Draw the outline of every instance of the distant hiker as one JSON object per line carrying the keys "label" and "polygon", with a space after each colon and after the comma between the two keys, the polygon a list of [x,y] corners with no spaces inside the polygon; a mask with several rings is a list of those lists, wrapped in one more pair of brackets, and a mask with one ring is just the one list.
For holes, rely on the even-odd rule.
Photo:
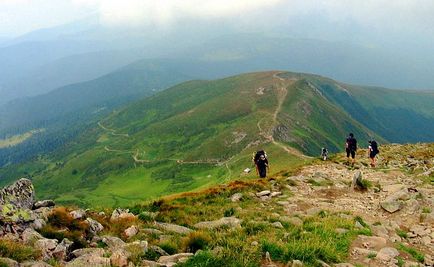
{"label": "distant hiker", "polygon": [[325,162],[325,159],[326,161],[328,156],[328,152],[327,148],[324,148],[324,146],[321,151],[321,156]]}
{"label": "distant hiker", "polygon": [[345,143],[346,149],[347,159],[349,162],[350,154],[352,159],[352,163],[353,165],[355,161],[355,157],[357,149],[357,141],[354,137],[354,135],[353,133],[349,133],[349,135],[346,140],[346,145]]}
{"label": "distant hiker", "polygon": [[371,167],[375,167],[376,165],[376,155],[380,152],[378,148],[378,145],[376,141],[372,139],[373,140],[369,141],[368,151],[368,155],[371,160]]}
{"label": "distant hiker", "polygon": [[264,178],[266,177],[267,169],[267,167],[269,171],[269,165],[266,152],[263,150],[259,150],[261,151],[257,151],[254,155],[253,160],[256,167],[256,171],[260,178]]}

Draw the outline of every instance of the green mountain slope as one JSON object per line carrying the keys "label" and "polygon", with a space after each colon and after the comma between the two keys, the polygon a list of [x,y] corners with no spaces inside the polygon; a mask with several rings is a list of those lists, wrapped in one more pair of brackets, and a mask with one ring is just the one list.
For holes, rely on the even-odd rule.
{"label": "green mountain slope", "polygon": [[[384,117],[376,116],[364,97],[369,96],[370,88],[346,86],[315,75],[274,72],[262,72],[241,75],[213,81],[191,81],[175,86],[116,111],[60,150],[29,165],[12,166],[0,171],[1,182],[18,177],[25,171],[32,177],[41,197],[52,198],[64,203],[73,203],[85,206],[122,206],[163,195],[200,188],[242,177],[249,179],[255,177],[254,172],[247,174],[242,171],[246,168],[252,168],[251,154],[258,149],[263,148],[269,153],[272,175],[290,172],[310,159],[302,154],[317,156],[321,147],[326,146],[332,151],[341,150],[347,132],[354,132],[362,147],[372,135],[381,143],[391,139],[372,130],[380,126]],[[410,102],[419,100],[418,93],[410,93],[418,97],[406,99],[410,103],[402,107],[406,116],[413,117],[416,122],[421,117],[434,124],[430,105],[417,105]],[[402,95],[401,91],[383,90],[384,97],[397,101]],[[374,98],[370,99],[370,104],[375,107],[384,104]],[[423,98],[433,98],[432,94],[419,93]],[[418,132],[417,138],[424,136],[424,132]],[[373,121],[377,124],[367,123]]]}

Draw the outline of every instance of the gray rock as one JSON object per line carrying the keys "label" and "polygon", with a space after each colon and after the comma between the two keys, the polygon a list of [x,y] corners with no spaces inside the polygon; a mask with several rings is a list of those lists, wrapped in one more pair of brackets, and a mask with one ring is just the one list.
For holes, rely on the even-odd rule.
{"label": "gray rock", "polygon": [[353,177],[353,179],[351,184],[351,188],[354,189],[362,189],[362,175],[361,171],[356,171]]}
{"label": "gray rock", "polygon": [[34,244],[34,246],[35,248],[40,250],[42,254],[44,260],[48,260],[48,259],[52,258],[52,252],[54,251],[58,244],[58,241],[54,239],[49,239],[45,238],[43,239],[37,240]]}
{"label": "gray rock", "polygon": [[284,228],[281,222],[277,221],[278,222],[275,222],[271,224],[273,227],[283,229]]}
{"label": "gray rock", "polygon": [[380,206],[385,210],[390,213],[393,213],[402,209],[403,205],[401,202],[397,201],[384,201],[380,203]]}
{"label": "gray rock", "polygon": [[35,201],[35,193],[33,185],[30,180],[25,178],[21,178],[13,184],[0,190],[0,206],[10,204],[17,208],[27,209],[31,209]]}
{"label": "gray rock", "polygon": [[300,267],[305,266],[302,264],[304,263],[299,260],[293,260],[292,263],[292,265],[290,266],[295,267]]}
{"label": "gray rock", "polygon": [[236,193],[232,195],[230,199],[231,199],[232,202],[237,202],[241,200],[243,196],[243,194],[241,193]]}
{"label": "gray rock", "polygon": [[121,250],[116,250],[118,251],[114,251],[110,257],[110,260],[111,266],[118,267],[124,267],[128,266],[128,255],[125,251]]}
{"label": "gray rock", "polygon": [[88,254],[81,256],[65,264],[65,267],[82,267],[86,266],[99,267],[106,267],[110,266],[110,259],[95,255],[91,254]]}
{"label": "gray rock", "polygon": [[53,257],[60,261],[66,260],[68,256],[71,252],[71,248],[73,244],[74,243],[66,238],[64,238],[61,243],[56,246],[52,253]]}
{"label": "gray rock", "polygon": [[0,263],[1,263],[7,266],[8,267],[20,267],[20,265],[17,261],[7,258],[0,257]]}
{"label": "gray rock", "polygon": [[41,261],[25,261],[27,262],[22,262],[20,266],[23,267],[51,267],[53,266],[45,262]]}
{"label": "gray rock", "polygon": [[69,214],[75,219],[83,219],[81,218],[85,217],[86,213],[84,210],[80,209],[72,211]]}
{"label": "gray rock", "polygon": [[354,265],[350,263],[337,263],[339,264],[334,264],[334,267],[354,267]]}
{"label": "gray rock", "polygon": [[192,232],[192,230],[186,227],[173,224],[155,222],[155,226],[165,231],[180,234],[188,234]]}
{"label": "gray rock", "polygon": [[177,254],[169,256],[161,256],[158,260],[157,262],[164,265],[171,265],[172,267],[172,264],[180,262],[183,259],[188,259],[188,258],[193,256],[195,254],[189,253],[180,253],[178,254]]}
{"label": "gray rock", "polygon": [[127,237],[128,238],[130,238],[138,234],[139,230],[137,226],[134,225],[130,227],[125,230],[124,233]]}
{"label": "gray rock", "polygon": [[210,221],[200,222],[194,225],[195,228],[200,229],[214,229],[219,228],[225,226],[232,228],[237,228],[241,227],[241,220],[237,218],[233,217],[224,217],[218,220],[212,221]]}
{"label": "gray rock", "polygon": [[161,248],[158,246],[152,245],[154,246],[150,246],[149,249],[149,250],[154,252],[160,255],[161,256],[169,256],[169,254]]}
{"label": "gray rock", "polygon": [[161,267],[165,266],[165,265],[152,261],[147,260],[143,260],[141,264],[141,267]]}
{"label": "gray rock", "polygon": [[271,191],[269,190],[266,190],[256,193],[256,196],[260,197],[267,196],[271,194]]}
{"label": "gray rock", "polygon": [[106,244],[110,250],[114,251],[120,249],[121,249],[125,246],[125,242],[121,239],[117,237],[111,236],[104,236],[102,240],[102,242]]}
{"label": "gray rock", "polygon": [[377,252],[376,259],[384,261],[388,261],[394,258],[399,255],[399,254],[398,250],[392,247],[384,247],[386,248],[382,248],[378,253]]}
{"label": "gray rock", "polygon": [[44,239],[44,237],[37,232],[31,228],[26,228],[22,234],[21,237],[24,243],[28,245],[33,245],[37,240]]}
{"label": "gray rock", "polygon": [[30,226],[34,229],[37,230],[42,229],[46,224],[45,220],[38,218],[36,219],[32,222]]}
{"label": "gray rock", "polygon": [[270,195],[270,197],[275,197],[283,194],[281,193],[283,192],[272,192]]}
{"label": "gray rock", "polygon": [[95,220],[91,219],[93,218],[88,217],[86,220],[89,225],[89,232],[93,234],[94,235],[96,235],[101,232],[104,228],[100,223]]}
{"label": "gray rock", "polygon": [[85,248],[81,249],[78,249],[71,252],[72,255],[77,258],[80,257],[87,255],[91,255],[101,257],[104,255],[104,249],[100,248]]}
{"label": "gray rock", "polygon": [[283,216],[280,219],[280,220],[291,224],[297,226],[302,226],[303,224],[303,220],[297,217],[293,217]]}
{"label": "gray rock", "polygon": [[110,221],[113,221],[121,219],[133,219],[137,217],[134,214],[130,213],[128,209],[122,209],[118,208],[113,211],[111,216]]}
{"label": "gray rock", "polygon": [[33,209],[38,209],[42,207],[51,207],[55,206],[55,202],[52,200],[41,200],[43,201],[38,201],[33,205]]}

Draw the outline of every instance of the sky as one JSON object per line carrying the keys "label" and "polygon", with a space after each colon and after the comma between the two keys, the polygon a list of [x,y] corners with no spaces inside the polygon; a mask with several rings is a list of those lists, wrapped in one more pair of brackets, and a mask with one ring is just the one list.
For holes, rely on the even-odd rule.
{"label": "sky", "polygon": [[257,24],[276,24],[288,22],[295,17],[303,16],[312,18],[314,24],[316,20],[316,16],[320,15],[337,24],[346,24],[357,25],[363,29],[386,34],[399,34],[434,35],[434,1],[430,0],[301,0],[152,0],[10,0],[0,0],[0,36],[14,37],[37,29],[56,26],[92,15],[99,16],[100,22],[108,26],[125,25],[157,25],[169,27],[186,18],[192,18],[200,20],[217,19],[229,19],[240,18],[244,23]]}

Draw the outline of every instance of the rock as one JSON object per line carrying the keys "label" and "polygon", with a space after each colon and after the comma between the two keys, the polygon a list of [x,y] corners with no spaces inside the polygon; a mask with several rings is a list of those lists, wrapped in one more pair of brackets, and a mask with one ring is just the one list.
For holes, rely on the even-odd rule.
{"label": "rock", "polygon": [[280,219],[281,221],[289,223],[295,226],[302,226],[303,224],[303,220],[297,217],[293,217],[284,216],[280,217]]}
{"label": "rock", "polygon": [[154,252],[161,256],[169,256],[169,254],[161,248],[158,246],[152,245],[154,246],[150,246],[149,249],[149,250]]}
{"label": "rock", "polygon": [[113,253],[110,257],[110,262],[112,266],[119,267],[124,267],[128,266],[128,255],[122,250],[118,250],[114,252]]}
{"label": "rock", "polygon": [[115,251],[124,247],[125,246],[125,242],[121,239],[117,237],[109,236],[104,236],[102,240],[102,242],[106,244],[111,251]]}
{"label": "rock", "polygon": [[37,232],[31,228],[26,228],[22,234],[21,237],[24,243],[28,245],[33,245],[37,240],[44,239],[44,237]]}
{"label": "rock", "polygon": [[317,207],[312,207],[314,208],[311,208],[305,211],[307,215],[311,216],[315,216],[316,215],[322,211],[322,209]]}
{"label": "rock", "polygon": [[434,260],[432,255],[430,255],[426,254],[424,258],[424,262],[425,266],[434,266]]}
{"label": "rock", "polygon": [[55,206],[55,202],[52,200],[43,200],[41,201],[37,201],[37,202],[33,204],[33,209],[38,209],[42,207],[51,207]]}
{"label": "rock", "polygon": [[171,232],[179,234],[188,234],[192,232],[192,230],[186,227],[173,224],[155,222],[155,225],[159,228],[165,231]]}
{"label": "rock", "polygon": [[344,234],[348,232],[350,230],[342,228],[341,228],[337,228],[336,227],[335,232],[339,234]]}
{"label": "rock", "polygon": [[147,260],[143,260],[141,265],[139,266],[144,267],[161,267],[166,266],[159,263],[152,261]]}
{"label": "rock", "polygon": [[425,216],[424,221],[425,223],[429,224],[434,225],[434,211],[431,212]]}
{"label": "rock", "polygon": [[392,201],[405,200],[403,201],[410,199],[410,194],[409,196],[408,191],[406,188],[389,195],[386,199],[386,201]]}
{"label": "rock", "polygon": [[401,202],[397,201],[384,201],[380,203],[380,206],[385,210],[390,213],[393,213],[399,210],[403,207],[403,204]]}
{"label": "rock", "polygon": [[388,236],[388,230],[382,225],[374,225],[370,227],[372,228],[371,229],[374,235],[383,237],[387,238]]}
{"label": "rock", "polygon": [[364,189],[363,186],[362,179],[362,175],[361,171],[356,171],[353,177],[353,179],[351,184],[351,188],[354,189]]}
{"label": "rock", "polygon": [[321,260],[317,260],[317,263],[322,267],[330,267],[330,265],[329,265],[323,261]]}
{"label": "rock", "polygon": [[35,193],[33,185],[30,180],[25,178],[21,178],[13,184],[0,190],[0,206],[4,205],[9,204],[17,208],[27,209],[31,209],[35,200]]}
{"label": "rock", "polygon": [[382,189],[384,192],[393,193],[400,191],[403,189],[404,189],[407,187],[403,184],[393,184],[391,185],[386,185],[382,186]]}
{"label": "rock", "polygon": [[304,266],[302,262],[299,260],[293,260],[292,263],[292,265],[290,266],[295,267],[300,267]]}
{"label": "rock", "polygon": [[367,256],[370,255],[375,255],[378,253],[374,250],[367,249],[356,247],[355,247],[352,252],[352,254],[357,255]]}
{"label": "rock", "polygon": [[121,219],[136,219],[136,216],[133,214],[131,212],[130,214],[128,209],[122,209],[118,208],[113,211],[111,216],[110,221],[115,221]]}
{"label": "rock", "polygon": [[419,264],[419,263],[411,261],[405,261],[404,265],[402,266],[405,267],[416,267],[423,266]]}
{"label": "rock", "polygon": [[281,222],[277,221],[278,222],[275,222],[271,224],[273,227],[283,229],[284,228]]}
{"label": "rock", "polygon": [[85,217],[86,213],[84,210],[80,209],[72,211],[69,214],[73,217],[71,218],[78,219],[83,219],[81,218]]}
{"label": "rock", "polygon": [[377,253],[376,258],[376,259],[384,261],[388,261],[394,258],[399,255],[399,253],[397,249],[390,247],[384,247]]}
{"label": "rock", "polygon": [[350,263],[337,263],[339,264],[334,264],[334,267],[354,267],[354,265]]}
{"label": "rock", "polygon": [[36,230],[39,230],[43,228],[46,224],[45,220],[38,218],[34,220],[30,225],[30,227]]}
{"label": "rock", "polygon": [[425,228],[424,226],[420,225],[414,225],[410,228],[410,232],[414,233],[417,237],[418,236],[422,237],[428,235],[430,232],[430,230]]}
{"label": "rock", "polygon": [[276,203],[279,205],[284,206],[288,206],[290,204],[289,201],[277,201]]}
{"label": "rock", "polygon": [[58,241],[54,239],[49,239],[45,238],[43,239],[37,240],[34,244],[34,246],[35,248],[40,250],[42,254],[44,260],[47,260],[51,258],[52,257],[52,253],[57,246],[58,245]]}
{"label": "rock", "polygon": [[358,236],[358,241],[363,244],[365,248],[370,249],[378,250],[386,246],[387,242],[387,240],[386,239],[382,237],[372,236],[365,236],[362,235]]}
{"label": "rock", "polygon": [[260,244],[256,241],[253,241],[251,244],[251,246],[257,246]]}
{"label": "rock", "polygon": [[231,199],[232,202],[237,202],[241,200],[243,196],[243,194],[241,193],[236,193],[232,195],[230,199]]}
{"label": "rock", "polygon": [[53,257],[60,261],[66,260],[71,251],[71,248],[73,244],[74,243],[66,238],[64,238],[60,244],[58,244],[52,253]]}
{"label": "rock", "polygon": [[358,221],[355,222],[355,227],[359,229],[363,229],[365,227]]}
{"label": "rock", "polygon": [[100,223],[95,220],[91,219],[93,218],[88,217],[86,220],[89,225],[89,231],[91,234],[96,235],[101,232],[104,228]]}
{"label": "rock", "polygon": [[147,252],[148,250],[148,241],[138,240],[130,243],[126,243],[123,249],[128,252],[133,252],[131,251],[137,252],[139,251],[143,253],[143,254]]}
{"label": "rock", "polygon": [[270,197],[275,197],[283,194],[281,193],[283,192],[272,192],[270,195]]}
{"label": "rock", "polygon": [[271,191],[269,190],[266,190],[256,193],[256,196],[259,197],[267,196],[271,194]]}
{"label": "rock", "polygon": [[169,256],[161,256],[158,260],[157,262],[161,264],[169,265],[173,266],[171,264],[180,262],[183,259],[188,259],[188,258],[193,256],[195,254],[189,253],[179,253],[181,254],[177,254]]}
{"label": "rock", "polygon": [[92,255],[102,257],[104,254],[104,249],[100,248],[81,248],[83,249],[78,249],[71,252],[72,255],[77,258],[86,255]]}
{"label": "rock", "polygon": [[27,262],[22,262],[20,266],[23,267],[51,267],[53,266],[45,262],[41,261],[25,261]]}
{"label": "rock", "polygon": [[127,237],[128,238],[130,238],[136,235],[139,231],[138,227],[134,225],[130,227],[125,230],[124,233]]}
{"label": "rock", "polygon": [[99,267],[106,267],[110,266],[111,263],[109,258],[106,258],[92,254],[86,254],[84,255],[79,257],[65,264],[65,267],[82,267],[86,266]]}
{"label": "rock", "polygon": [[195,228],[200,229],[214,229],[219,228],[223,226],[226,226],[232,228],[236,228],[241,227],[241,220],[234,217],[224,217],[220,219],[219,220],[211,221],[200,222],[194,225]]}
{"label": "rock", "polygon": [[3,264],[0,266],[15,267],[20,267],[20,265],[17,261],[7,258],[0,257],[0,264]]}

